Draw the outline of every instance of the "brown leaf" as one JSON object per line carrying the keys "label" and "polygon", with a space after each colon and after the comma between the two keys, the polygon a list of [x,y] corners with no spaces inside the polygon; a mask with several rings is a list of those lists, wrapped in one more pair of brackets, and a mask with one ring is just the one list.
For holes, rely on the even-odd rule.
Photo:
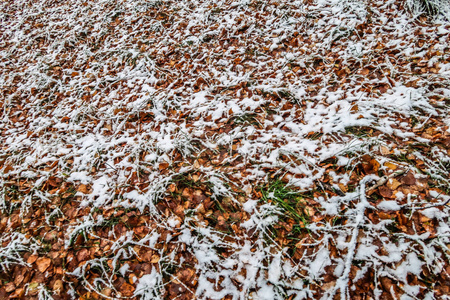
{"label": "brown leaf", "polygon": [[158,167],[160,171],[161,170],[164,170],[168,168],[169,166],[169,164],[165,162],[164,163],[160,163]]}
{"label": "brown leaf", "polygon": [[19,288],[14,291],[14,293],[9,296],[10,299],[21,298],[24,296],[25,290],[24,288]]}
{"label": "brown leaf", "polygon": [[60,294],[60,293],[63,289],[63,281],[59,279],[58,280],[57,279],[53,285],[53,292],[57,293],[55,294]]}
{"label": "brown leaf", "polygon": [[186,288],[184,285],[177,283],[174,280],[169,286],[169,295],[170,295],[172,299],[177,296],[186,292]]}
{"label": "brown leaf", "polygon": [[179,272],[178,271],[178,276],[182,281],[186,282],[190,281],[195,274],[195,271],[191,268],[187,268],[183,270]]}
{"label": "brown leaf", "polygon": [[395,164],[390,162],[386,162],[385,164],[384,162],[384,166],[385,166],[390,169],[393,170],[395,170],[399,167]]}
{"label": "brown leaf", "polygon": [[387,219],[392,219],[393,216],[390,214],[386,212],[379,212],[378,215],[379,218],[382,219],[386,220]]}
{"label": "brown leaf", "polygon": [[380,146],[380,150],[381,154],[386,155],[390,154],[392,152],[389,150],[390,149],[384,146]]}
{"label": "brown leaf", "polygon": [[380,280],[382,286],[384,290],[385,291],[389,294],[395,293],[396,287],[392,281],[392,280],[387,277],[381,277]]}
{"label": "brown leaf", "polygon": [[172,183],[173,184],[170,184],[168,189],[170,193],[174,193],[176,190],[176,185]]}
{"label": "brown leaf", "polygon": [[51,259],[50,259],[46,257],[41,257],[36,260],[36,262],[38,269],[41,273],[43,273],[47,270],[51,263]]}
{"label": "brown leaf", "polygon": [[338,185],[342,192],[346,193],[348,190],[348,186],[341,183],[338,183]]}
{"label": "brown leaf", "polygon": [[59,186],[59,184],[60,184],[62,180],[59,178],[57,178],[53,176],[52,176],[48,178],[47,182],[50,186],[55,187]]}
{"label": "brown leaf", "polygon": [[129,280],[128,280],[130,284],[132,284],[136,283],[137,279],[138,280],[136,275],[133,273],[129,275]]}
{"label": "brown leaf", "polygon": [[37,260],[38,256],[36,255],[32,255],[27,259],[27,262],[28,264],[32,264]]}
{"label": "brown leaf", "polygon": [[14,280],[14,284],[17,286],[20,285],[20,282],[21,284],[24,278],[24,275],[22,274],[17,274],[19,275],[15,276]]}
{"label": "brown leaf", "polygon": [[199,203],[203,201],[203,200],[207,198],[203,193],[201,190],[195,190],[193,193],[193,200],[195,203]]}
{"label": "brown leaf", "polygon": [[401,180],[404,184],[409,185],[414,185],[416,182],[416,180],[412,172],[408,172]]}
{"label": "brown leaf", "polygon": [[6,292],[10,293],[11,292],[15,290],[16,288],[15,284],[12,282],[10,282],[6,284],[5,287]]}
{"label": "brown leaf", "polygon": [[89,189],[88,189],[87,185],[82,184],[77,188],[77,192],[78,191],[84,194],[88,194],[89,193]]}
{"label": "brown leaf", "polygon": [[89,250],[85,248],[83,248],[76,254],[77,256],[77,258],[79,262],[85,261],[89,256]]}
{"label": "brown leaf", "polygon": [[385,198],[391,198],[393,195],[393,193],[391,189],[385,186],[382,186],[378,187],[378,190],[381,196]]}
{"label": "brown leaf", "polygon": [[368,155],[363,155],[365,156],[362,156],[363,161],[362,164],[364,170],[366,174],[372,174],[377,172],[380,166],[380,165],[377,160],[376,160],[372,158]]}
{"label": "brown leaf", "polygon": [[194,199],[193,198],[193,193],[192,189],[188,188],[185,188],[182,192],[182,196],[190,200]]}
{"label": "brown leaf", "polygon": [[122,296],[129,297],[131,297],[133,294],[135,289],[134,286],[131,285],[125,282],[125,283],[122,284],[120,288],[120,293],[121,291]]}
{"label": "brown leaf", "polygon": [[153,263],[158,263],[160,259],[160,257],[158,255],[154,254],[154,256],[153,254],[150,262]]}
{"label": "brown leaf", "polygon": [[402,183],[395,179],[396,178],[392,178],[388,180],[387,185],[391,190],[396,190]]}
{"label": "brown leaf", "polygon": [[151,262],[153,254],[153,251],[152,250],[149,250],[145,251],[146,252],[140,254],[138,258],[139,259],[144,262]]}

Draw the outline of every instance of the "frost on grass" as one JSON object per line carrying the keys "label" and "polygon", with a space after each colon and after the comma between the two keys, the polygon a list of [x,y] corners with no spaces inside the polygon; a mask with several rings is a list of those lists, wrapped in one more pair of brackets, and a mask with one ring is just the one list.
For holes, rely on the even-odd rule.
{"label": "frost on grass", "polygon": [[17,265],[28,266],[29,264],[22,259],[22,254],[29,251],[34,252],[38,247],[34,241],[17,232],[14,232],[10,234],[3,234],[0,238],[0,263],[1,271],[5,272],[10,270],[12,266]]}
{"label": "frost on grass", "polygon": [[[1,297],[84,297],[162,299],[174,297],[208,299],[305,299],[356,298],[366,293],[374,299],[441,298],[448,294],[449,194],[449,49],[448,3],[444,1],[220,1],[78,1],[69,3],[18,1],[0,3],[0,142],[1,280],[8,283],[0,289]],[[26,278],[19,267],[32,274]]]}

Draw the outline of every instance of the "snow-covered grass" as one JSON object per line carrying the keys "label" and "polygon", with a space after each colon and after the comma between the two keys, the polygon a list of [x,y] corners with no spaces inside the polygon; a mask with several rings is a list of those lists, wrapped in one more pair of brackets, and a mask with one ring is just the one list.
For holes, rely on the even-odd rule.
{"label": "snow-covered grass", "polygon": [[[365,1],[361,0],[305,1],[41,1],[18,0],[0,3],[0,265],[2,269],[0,279],[31,297],[46,299],[61,297],[60,290],[72,297],[171,299],[180,294],[182,299],[314,299],[353,298],[366,294],[373,299],[444,299],[448,280],[450,135],[449,122],[450,31],[448,1]],[[29,253],[53,259],[38,285],[14,281],[22,265],[34,277],[33,262],[27,263]],[[63,279],[63,287],[55,287],[55,280]],[[436,17],[422,19],[424,11]]]}
{"label": "snow-covered grass", "polygon": [[450,21],[450,2],[447,0],[407,0],[406,2],[408,7],[411,12],[415,17],[423,15],[430,17],[443,17]]}

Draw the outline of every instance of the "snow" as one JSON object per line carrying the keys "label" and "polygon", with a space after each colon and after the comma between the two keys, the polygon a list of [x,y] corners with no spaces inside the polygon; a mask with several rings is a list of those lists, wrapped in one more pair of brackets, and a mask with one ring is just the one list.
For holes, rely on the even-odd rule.
{"label": "snow", "polygon": [[[406,279],[409,273],[420,279],[422,268],[441,265],[446,253],[441,246],[449,243],[449,197],[436,190],[448,184],[448,152],[444,145],[449,132],[448,86],[448,19],[423,24],[398,8],[395,1],[125,1],[111,6],[108,1],[75,2],[72,5],[19,1],[24,6],[19,9],[0,4],[0,17],[3,44],[0,50],[0,210],[11,210],[11,198],[23,217],[31,205],[52,204],[59,197],[87,212],[83,217],[73,217],[63,238],[67,249],[80,233],[95,234],[109,219],[94,215],[98,208],[136,211],[148,217],[144,224],[150,233],[139,237],[128,227],[122,234],[111,231],[107,238],[113,245],[104,257],[91,259],[72,272],[90,292],[99,288],[90,285],[85,276],[90,272],[88,266],[102,266],[105,257],[113,257],[118,269],[102,272],[98,284],[113,287],[112,278],[117,270],[124,277],[133,272],[133,263],[119,263],[140,256],[133,247],[143,247],[160,258],[148,274],[139,274],[134,296],[142,299],[161,299],[170,283],[166,280],[170,268],[184,269],[186,256],[194,270],[198,285],[188,292],[199,298],[281,299],[294,294],[294,299],[317,298],[320,287],[332,272],[337,283],[319,291],[331,299],[338,293],[345,300],[367,273],[395,277],[409,294],[419,297],[418,288]],[[284,225],[288,213],[274,201],[261,198],[261,190],[276,178],[298,192],[304,204],[317,213],[305,225],[298,237],[299,252],[295,256],[270,235],[276,226]],[[378,200],[366,190],[381,178],[375,175],[365,176],[360,163],[366,153],[381,163],[379,171],[387,175],[393,172],[384,163],[394,161],[400,170],[406,170],[409,163],[396,158],[402,156],[420,159],[429,179],[440,183],[435,189],[402,184],[391,199]],[[20,253],[39,250],[42,244],[15,231],[11,221],[0,238],[0,263],[3,268],[14,264],[27,265]],[[199,176],[191,189],[207,186],[205,197],[214,204],[202,214],[201,203],[192,208],[180,191],[168,192],[194,175]],[[232,202],[234,211],[244,214],[227,229],[219,230],[212,225],[220,206]],[[426,241],[416,230],[427,230],[419,226],[407,227],[399,221],[416,224],[416,216],[432,219],[440,242],[429,233]],[[51,175],[70,184],[70,189],[49,187]],[[388,144],[393,154],[381,156],[378,145]],[[47,223],[62,212],[45,211]],[[436,147],[422,154],[418,142]],[[383,298],[378,276],[374,294]],[[403,208],[412,218],[397,219]],[[355,278],[352,269],[356,260],[361,264]],[[76,187],[87,185],[88,194]]]}
{"label": "snow", "polygon": [[382,210],[385,211],[397,211],[401,209],[401,206],[395,201],[381,201],[377,206],[377,208]]}
{"label": "snow", "polygon": [[143,275],[139,280],[135,291],[133,296],[140,296],[144,299],[148,300],[153,299],[162,299],[158,290],[162,288],[162,275],[153,268],[150,274]]}

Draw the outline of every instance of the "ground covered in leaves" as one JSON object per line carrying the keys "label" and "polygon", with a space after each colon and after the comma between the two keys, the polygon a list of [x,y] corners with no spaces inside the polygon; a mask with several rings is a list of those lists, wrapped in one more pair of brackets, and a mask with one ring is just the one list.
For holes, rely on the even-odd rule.
{"label": "ground covered in leaves", "polygon": [[449,299],[450,289],[450,171],[450,38],[449,11],[435,11],[436,17],[421,15],[409,5],[414,1],[363,0],[301,1],[166,1],[162,0],[40,1],[18,0],[0,2],[0,299]]}

